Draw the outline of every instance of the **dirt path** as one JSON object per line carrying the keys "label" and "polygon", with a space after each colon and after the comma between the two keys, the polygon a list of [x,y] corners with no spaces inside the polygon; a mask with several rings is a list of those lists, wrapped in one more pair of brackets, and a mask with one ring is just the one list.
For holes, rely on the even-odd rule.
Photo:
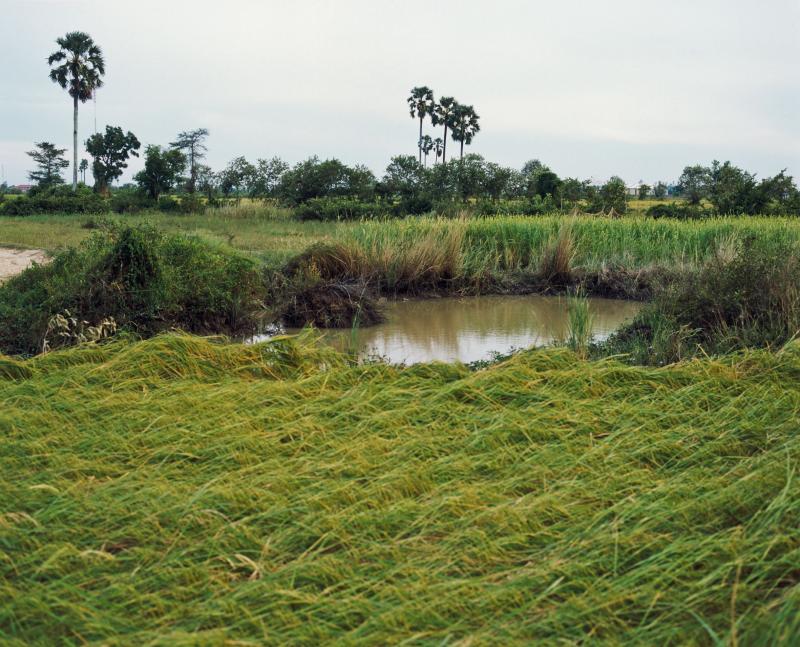
{"label": "dirt path", "polygon": [[35,262],[43,263],[46,259],[46,253],[41,250],[20,250],[4,248],[0,248],[0,282],[21,272]]}

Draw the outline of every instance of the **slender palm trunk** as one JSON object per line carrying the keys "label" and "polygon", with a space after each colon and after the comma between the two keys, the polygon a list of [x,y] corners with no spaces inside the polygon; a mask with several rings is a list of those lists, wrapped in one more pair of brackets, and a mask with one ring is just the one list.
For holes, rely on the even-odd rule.
{"label": "slender palm trunk", "polygon": [[419,157],[419,163],[422,164],[422,137],[423,121],[423,117],[424,116],[420,115],[419,126],[419,137],[418,141]]}
{"label": "slender palm trunk", "polygon": [[460,143],[460,159],[463,160],[464,148],[464,140],[463,137]]}
{"label": "slender palm trunk", "polygon": [[447,132],[448,126],[447,128],[447,124],[445,121],[444,130],[443,152],[442,157],[442,163],[446,163],[446,150]]}
{"label": "slender palm trunk", "polygon": [[73,127],[73,192],[77,191],[78,165],[78,153],[77,149],[78,141],[78,99],[77,96],[73,98],[74,104]]}

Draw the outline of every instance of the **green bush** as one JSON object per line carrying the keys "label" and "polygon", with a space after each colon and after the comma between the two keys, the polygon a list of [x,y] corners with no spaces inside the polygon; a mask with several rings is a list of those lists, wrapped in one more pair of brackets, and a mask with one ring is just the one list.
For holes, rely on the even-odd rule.
{"label": "green bush", "polygon": [[64,194],[58,193],[42,193],[31,196],[21,196],[13,200],[9,200],[0,205],[0,214],[11,216],[25,216],[39,214],[51,214],[55,213],[72,214],[80,213],[85,214],[95,214],[104,213],[109,210],[109,203],[102,197],[93,193]]}
{"label": "green bush", "polygon": [[180,205],[177,199],[171,196],[160,196],[157,202],[158,210],[167,213],[176,213],[180,211]]}
{"label": "green bush", "polygon": [[332,221],[355,220],[364,220],[385,217],[389,214],[384,204],[374,202],[364,202],[349,198],[313,198],[305,202],[296,208],[294,212],[295,218],[302,221],[311,220]]}
{"label": "green bush", "polygon": [[183,214],[196,213],[203,213],[206,209],[206,204],[201,196],[197,194],[186,194],[180,197],[178,210]]}
{"label": "green bush", "polygon": [[136,213],[155,207],[155,202],[145,194],[139,191],[124,189],[113,193],[110,200],[110,206],[112,211],[121,214],[132,213]]}
{"label": "green bush", "polygon": [[667,364],[699,353],[722,354],[746,348],[779,347],[800,333],[800,256],[796,247],[785,245],[769,245],[751,238],[740,243],[738,249],[719,252],[700,269],[670,283],[656,295],[654,301],[646,306],[633,322],[620,330],[601,348],[604,352],[630,354],[634,363]]}
{"label": "green bush", "polygon": [[124,227],[96,234],[79,248],[60,252],[50,264],[34,266],[0,286],[0,353],[29,355],[40,352],[49,318],[68,309],[77,319],[93,324],[112,316],[120,328],[146,337],[173,327],[202,334],[215,333],[235,334],[253,329],[263,291],[263,281],[257,268],[251,260],[194,238],[162,234],[150,227]]}
{"label": "green bush", "polygon": [[647,209],[646,216],[656,219],[661,218],[673,218],[686,220],[689,219],[697,219],[707,217],[712,214],[698,205],[672,203],[667,204],[660,204],[654,205]]}

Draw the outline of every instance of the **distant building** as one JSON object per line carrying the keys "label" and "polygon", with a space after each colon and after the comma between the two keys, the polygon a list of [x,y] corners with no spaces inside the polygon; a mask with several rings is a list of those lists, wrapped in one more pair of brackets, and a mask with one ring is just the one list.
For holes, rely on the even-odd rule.
{"label": "distant building", "polygon": [[13,187],[23,193],[27,193],[32,187],[33,189],[33,185],[29,184],[20,184]]}

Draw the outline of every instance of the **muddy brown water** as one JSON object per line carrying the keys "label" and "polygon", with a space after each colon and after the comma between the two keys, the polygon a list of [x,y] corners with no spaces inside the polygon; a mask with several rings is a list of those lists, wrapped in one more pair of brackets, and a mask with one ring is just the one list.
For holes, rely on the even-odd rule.
{"label": "muddy brown water", "polygon": [[[375,326],[352,330],[328,330],[323,332],[323,340],[341,350],[357,350],[362,357],[379,356],[392,363],[415,363],[431,361],[468,362],[491,359],[495,353],[506,353],[514,349],[554,344],[567,338],[569,326],[568,303],[566,297],[529,295],[525,296],[493,296],[393,301],[383,303],[387,321]],[[637,313],[641,307],[640,303],[615,299],[589,298],[593,338],[597,341],[603,340]],[[256,340],[264,339],[269,336],[259,336]]]}

